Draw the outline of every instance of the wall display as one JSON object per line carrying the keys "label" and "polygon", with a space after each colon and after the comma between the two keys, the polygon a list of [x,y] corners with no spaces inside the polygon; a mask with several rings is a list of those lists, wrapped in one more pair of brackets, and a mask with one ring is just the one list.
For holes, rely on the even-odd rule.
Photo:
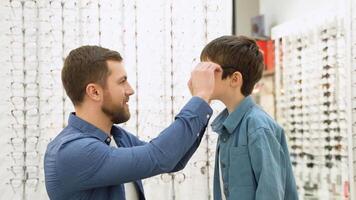
{"label": "wall display", "polygon": [[[230,34],[231,24],[231,2],[227,0],[177,1],[160,0],[156,1],[130,0],[111,1],[103,0],[73,0],[69,1],[55,0],[2,0],[0,4],[0,45],[1,81],[0,126],[3,131],[0,135],[0,183],[0,199],[48,199],[45,188],[43,170],[43,157],[47,145],[66,124],[69,113],[74,110],[62,87],[60,75],[64,59],[71,49],[84,45],[98,45],[119,51],[123,57],[129,80],[136,93],[130,100],[131,117],[130,121],[122,125],[133,133],[137,133],[140,138],[147,141],[156,136],[172,121],[179,110],[190,97],[189,91],[186,85],[191,71],[199,61],[200,52],[206,43],[219,36]],[[147,199],[212,199],[212,179],[216,134],[209,130],[202,142],[202,145],[183,171],[173,174],[160,175],[144,181]],[[214,107],[219,110],[220,106]]]}
{"label": "wall display", "polygon": [[312,25],[306,25],[298,30],[283,32],[297,23],[284,24],[274,29],[274,35],[276,50],[276,83],[277,119],[284,128],[289,139],[290,154],[298,189],[301,199],[350,199],[350,181],[354,181],[350,176],[350,159],[353,159],[349,151],[352,147],[349,142],[351,138],[349,125],[352,120],[348,113],[350,106],[348,102],[349,96],[347,87],[349,83],[349,69],[347,63],[347,39],[345,22],[343,17],[336,16],[317,21]]}

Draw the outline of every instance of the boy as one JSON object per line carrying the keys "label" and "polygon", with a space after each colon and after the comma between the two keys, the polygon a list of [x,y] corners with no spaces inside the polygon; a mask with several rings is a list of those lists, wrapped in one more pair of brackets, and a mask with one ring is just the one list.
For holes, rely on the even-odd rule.
{"label": "boy", "polygon": [[215,161],[214,184],[214,200],[223,200],[227,199],[234,200],[251,200],[249,199],[277,200],[281,199],[290,200],[298,199],[297,190],[291,164],[285,135],[283,130],[272,118],[256,105],[250,96],[255,84],[261,79],[264,67],[263,56],[254,40],[243,36],[223,36],[210,42],[202,51],[201,56],[201,61],[210,61],[219,64],[222,68],[222,72],[215,77],[215,88],[211,99],[221,100],[227,108],[219,114],[212,124],[213,130],[219,134]]}

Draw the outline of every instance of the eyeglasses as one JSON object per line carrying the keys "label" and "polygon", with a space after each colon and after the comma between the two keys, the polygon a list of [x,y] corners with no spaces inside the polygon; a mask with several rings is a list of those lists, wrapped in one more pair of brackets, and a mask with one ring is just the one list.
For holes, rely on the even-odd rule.
{"label": "eyeglasses", "polygon": [[29,149],[25,151],[14,151],[9,154],[9,156],[13,159],[14,163],[14,166],[36,166],[40,162],[42,158],[42,154],[39,153],[39,151],[36,151]]}
{"label": "eyeglasses", "polygon": [[25,167],[23,166],[12,166],[7,170],[11,171],[16,178],[20,178],[24,177],[25,173]]}
{"label": "eyeglasses", "polygon": [[39,109],[40,108],[32,108],[30,109],[23,109],[19,110],[15,109],[11,110],[11,115],[17,124],[24,124],[29,125],[38,124],[39,117],[42,115],[46,115],[44,114],[40,114]]}
{"label": "eyeglasses", "polygon": [[[277,99],[278,117],[288,136],[290,149],[291,161],[294,169],[298,169],[301,177],[296,179],[301,185],[307,182],[306,177],[317,176],[323,170],[329,172],[346,163],[347,166],[347,142],[346,140],[348,131],[347,124],[347,108],[345,104],[346,93],[340,89],[346,87],[347,72],[343,66],[345,55],[343,48],[345,44],[345,38],[342,30],[338,30],[338,24],[333,22],[324,27],[320,27],[321,31],[317,34],[311,32],[296,36],[287,36],[277,41],[281,57],[277,66],[280,70],[280,77],[276,77],[280,82],[281,90],[280,95]],[[308,182],[308,190],[313,191],[315,189],[312,183]]]}
{"label": "eyeglasses", "polygon": [[163,174],[160,176],[162,181],[166,183],[173,181],[177,181],[179,183],[183,183],[185,181],[186,177],[187,176],[183,173],[181,172],[177,172],[175,173]]}
{"label": "eyeglasses", "polygon": [[22,166],[14,165],[16,166],[11,166],[11,167],[7,169],[12,172],[15,177],[15,178],[19,178],[26,177],[26,179],[32,179],[37,178],[39,177],[39,173],[40,171],[39,166],[32,165]]}
{"label": "eyeglasses", "polygon": [[26,166],[25,167],[26,175],[26,179],[34,179],[39,178],[40,172],[39,166],[35,165],[28,165]]}
{"label": "eyeglasses", "polygon": [[26,149],[31,150],[36,150],[39,140],[40,140],[38,136],[31,136],[29,137],[25,137],[27,138],[21,137],[14,137],[10,138],[10,143],[14,149],[15,150],[19,150],[24,148],[24,147],[26,143]]}
{"label": "eyeglasses", "polygon": [[15,193],[20,190],[20,188],[24,186],[24,185],[29,188],[33,189],[35,191],[37,190],[39,182],[39,178],[33,178],[35,179],[28,178],[30,179],[18,178],[11,178],[8,184],[11,185],[12,188],[14,193]]}
{"label": "eyeglasses", "polygon": [[24,164],[24,160],[25,162],[24,158],[23,153],[22,151],[16,151],[12,152],[9,152],[11,153],[7,155],[10,156],[14,162],[15,165],[18,166],[23,166]]}
{"label": "eyeglasses", "polygon": [[[11,92],[14,92],[26,90],[27,94],[31,96],[36,96],[39,88],[39,83],[31,83],[15,82],[11,82]],[[20,94],[12,93],[13,96],[21,96],[23,93]]]}
{"label": "eyeglasses", "polygon": [[10,98],[10,102],[13,106],[15,109],[13,110],[20,110],[25,108],[25,103],[27,108],[34,108],[38,107],[38,105],[40,101],[39,96],[11,96]]}

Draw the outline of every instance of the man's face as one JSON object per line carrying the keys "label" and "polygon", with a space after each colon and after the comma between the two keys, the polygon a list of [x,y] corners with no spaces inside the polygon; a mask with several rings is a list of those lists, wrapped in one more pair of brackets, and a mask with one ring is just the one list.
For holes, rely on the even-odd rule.
{"label": "man's face", "polygon": [[101,109],[111,120],[115,124],[123,123],[129,120],[130,116],[130,113],[128,104],[129,98],[134,92],[127,80],[127,75],[122,62],[116,61],[111,61],[107,61],[108,67],[110,74],[107,79],[107,84],[105,89],[104,87],[104,92],[103,101]]}

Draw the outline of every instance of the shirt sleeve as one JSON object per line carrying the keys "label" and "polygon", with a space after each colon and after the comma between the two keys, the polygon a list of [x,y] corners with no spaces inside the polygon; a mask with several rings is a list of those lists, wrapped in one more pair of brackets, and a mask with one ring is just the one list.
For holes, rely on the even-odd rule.
{"label": "shirt sleeve", "polygon": [[195,152],[199,146],[206,130],[206,125],[201,131],[199,136],[195,142],[192,146],[188,151],[178,163],[171,172],[176,172],[182,170],[186,166],[188,162]]}
{"label": "shirt sleeve", "polygon": [[[200,131],[199,136],[191,147],[186,153],[180,160],[171,172],[176,172],[182,170],[187,164],[190,159],[196,151],[199,146],[204,135],[206,131],[206,127],[208,126],[206,126]],[[148,142],[143,141],[138,138],[133,134],[128,132],[125,130],[121,128],[120,129],[125,132],[132,142],[133,146],[140,146],[145,144]],[[207,117],[208,119],[209,122],[211,116],[210,115]]]}
{"label": "shirt sleeve", "polygon": [[285,154],[280,144],[277,139],[269,129],[263,128],[259,128],[254,132],[249,135],[249,142],[248,146],[250,154],[252,168],[254,173],[257,184],[255,200],[280,200],[284,199],[285,194],[286,176],[286,157],[289,154]]}
{"label": "shirt sleeve", "polygon": [[[196,151],[200,144],[203,137],[205,133],[206,129],[207,126],[205,126],[200,132],[199,136],[191,147],[186,153],[180,160],[171,172],[176,172],[182,170],[187,164],[190,159]],[[134,135],[124,130],[121,131],[125,131],[132,142],[133,146],[140,146],[146,144],[147,142],[141,140]]]}
{"label": "shirt sleeve", "polygon": [[189,150],[199,137],[201,131],[207,124],[208,120],[212,113],[212,110],[206,102],[197,97],[193,97],[183,108],[180,113],[176,116],[175,120],[171,125],[161,132],[159,136],[149,142],[140,146],[125,148],[112,148],[99,140],[92,138],[84,138],[75,140],[62,145],[57,157],[57,167],[61,182],[65,187],[73,190],[107,186],[120,184],[150,177],[158,174],[172,171],[176,166],[179,161]]}

